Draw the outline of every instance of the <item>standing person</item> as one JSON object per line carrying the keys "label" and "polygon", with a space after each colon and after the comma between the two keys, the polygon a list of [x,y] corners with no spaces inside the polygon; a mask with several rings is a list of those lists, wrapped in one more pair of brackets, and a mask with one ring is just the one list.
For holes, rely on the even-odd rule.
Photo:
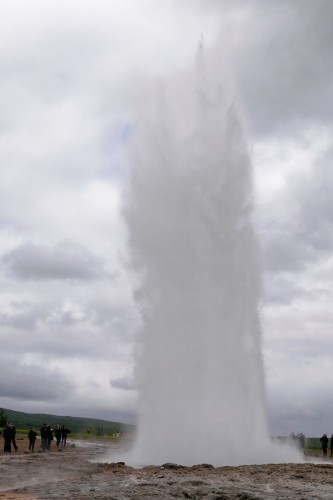
{"label": "standing person", "polygon": [[48,428],[48,450],[50,449],[51,443],[52,442],[54,438],[53,437],[53,430],[49,425]]}
{"label": "standing person", "polygon": [[49,428],[50,426],[48,424],[44,423],[41,428],[40,430],[41,442],[41,446],[43,452],[48,451],[49,435]]}
{"label": "standing person", "polygon": [[330,444],[330,456],[333,457],[333,434],[331,435]]}
{"label": "standing person", "polygon": [[33,452],[34,451],[35,441],[36,443],[37,431],[32,427],[31,427],[28,434],[29,444],[29,451]]}
{"label": "standing person", "polygon": [[61,440],[62,434],[62,430],[60,426],[61,425],[56,425],[55,429],[54,433],[55,431],[56,442],[56,446],[59,447]]}
{"label": "standing person", "polygon": [[13,423],[10,423],[9,426],[10,439],[12,443],[16,453],[17,449],[18,451],[18,447],[16,443],[16,429]]}
{"label": "standing person", "polygon": [[62,428],[62,433],[61,442],[62,446],[64,446],[66,445],[67,435],[71,432],[69,428],[65,425],[63,425]]}
{"label": "standing person", "polygon": [[4,447],[4,453],[11,453],[11,439],[9,423],[7,422],[3,429]]}
{"label": "standing person", "polygon": [[322,444],[323,456],[327,456],[328,439],[328,438],[326,434],[322,434],[324,435],[320,438],[320,440]]}

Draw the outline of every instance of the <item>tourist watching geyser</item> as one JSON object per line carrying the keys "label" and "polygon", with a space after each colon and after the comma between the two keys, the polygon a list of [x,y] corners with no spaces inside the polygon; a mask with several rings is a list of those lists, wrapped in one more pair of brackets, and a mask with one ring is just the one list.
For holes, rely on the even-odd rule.
{"label": "tourist watching geyser", "polygon": [[323,456],[327,456],[328,439],[328,438],[326,434],[322,434],[324,435],[320,438],[322,445]]}
{"label": "tourist watching geyser", "polygon": [[29,444],[29,451],[33,452],[37,436],[37,431],[32,427],[31,427],[28,434]]}
{"label": "tourist watching geyser", "polygon": [[49,425],[46,423],[44,423],[41,428],[40,430],[41,440],[41,448],[45,453],[45,451],[49,451],[49,442],[51,430],[50,425]]}

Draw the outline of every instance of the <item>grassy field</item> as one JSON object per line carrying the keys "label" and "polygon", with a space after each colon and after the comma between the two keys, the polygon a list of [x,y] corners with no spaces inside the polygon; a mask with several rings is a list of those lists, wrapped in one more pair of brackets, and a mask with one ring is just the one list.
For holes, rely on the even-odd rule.
{"label": "grassy field", "polygon": [[[307,449],[317,450],[321,450],[322,448],[320,440],[320,438],[319,438],[309,437],[311,438],[306,438],[305,443]],[[329,443],[330,445],[330,441],[329,439]]]}

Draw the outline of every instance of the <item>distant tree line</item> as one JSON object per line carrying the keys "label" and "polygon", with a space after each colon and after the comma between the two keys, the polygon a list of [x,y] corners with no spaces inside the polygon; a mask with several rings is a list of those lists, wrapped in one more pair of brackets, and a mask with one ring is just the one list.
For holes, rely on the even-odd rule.
{"label": "distant tree line", "polygon": [[112,435],[119,431],[122,435],[127,434],[132,434],[136,428],[133,425],[91,418],[63,416],[47,414],[35,414],[20,412],[8,409],[4,409],[0,409],[0,428],[2,428],[8,421],[15,422],[16,429],[24,432],[31,427],[40,428],[44,422],[52,422],[53,426],[57,425],[62,425],[64,421],[71,429],[74,434],[86,433],[88,428],[91,435]]}

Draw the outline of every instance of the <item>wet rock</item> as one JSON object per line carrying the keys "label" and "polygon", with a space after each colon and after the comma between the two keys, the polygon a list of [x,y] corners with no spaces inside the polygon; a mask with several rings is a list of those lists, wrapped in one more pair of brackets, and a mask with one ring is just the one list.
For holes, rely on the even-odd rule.
{"label": "wet rock", "polygon": [[258,497],[253,495],[246,492],[244,492],[236,495],[236,498],[239,500],[263,500],[262,497]]}
{"label": "wet rock", "polygon": [[168,469],[177,469],[184,468],[183,466],[173,463],[166,463],[162,465],[161,468]]}
{"label": "wet rock", "polygon": [[191,499],[195,499],[196,497],[197,496],[193,496],[195,495],[191,493],[186,491],[183,491],[183,497],[186,498]]}

